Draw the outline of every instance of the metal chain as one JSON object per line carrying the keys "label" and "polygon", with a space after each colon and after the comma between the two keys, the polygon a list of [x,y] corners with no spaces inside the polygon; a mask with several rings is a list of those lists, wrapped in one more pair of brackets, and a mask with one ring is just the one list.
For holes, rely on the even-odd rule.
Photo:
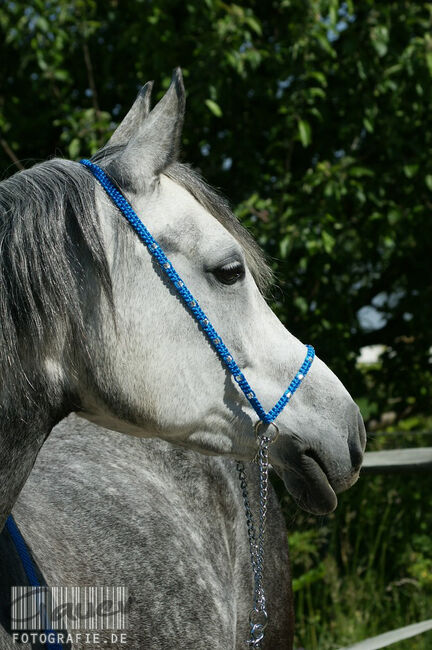
{"label": "metal chain", "polygon": [[263,580],[264,562],[264,551],[268,497],[269,445],[274,439],[264,433],[258,436],[259,447],[256,459],[259,469],[259,520],[258,531],[256,535],[253,515],[249,500],[245,464],[241,461],[237,461],[237,469],[244,503],[251,560],[254,582],[253,606],[249,613],[250,637],[246,642],[249,647],[261,649],[264,632],[268,622],[268,618]]}

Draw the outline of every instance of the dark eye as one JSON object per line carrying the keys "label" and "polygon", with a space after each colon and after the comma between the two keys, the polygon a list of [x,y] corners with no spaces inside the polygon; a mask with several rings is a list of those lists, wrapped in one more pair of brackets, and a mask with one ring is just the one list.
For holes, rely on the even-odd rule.
{"label": "dark eye", "polygon": [[231,262],[224,265],[213,270],[213,273],[217,280],[222,283],[228,285],[233,285],[238,281],[244,278],[245,274],[245,270],[244,265],[239,262]]}

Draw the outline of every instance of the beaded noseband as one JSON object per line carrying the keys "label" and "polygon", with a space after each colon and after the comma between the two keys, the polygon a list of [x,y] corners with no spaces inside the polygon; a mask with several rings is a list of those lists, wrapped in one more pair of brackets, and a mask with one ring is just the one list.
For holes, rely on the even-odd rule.
{"label": "beaded noseband", "polygon": [[[259,443],[257,458],[260,471],[260,502],[258,536],[255,535],[253,517],[248,498],[245,468],[243,462],[237,461],[237,468],[241,484],[246,514],[252,566],[254,577],[254,604],[249,616],[250,630],[250,638],[246,643],[251,647],[260,648],[268,618],[262,581],[264,554],[264,542],[268,489],[268,446],[277,438],[278,430],[274,421],[286,406],[310,369],[315,355],[314,348],[308,344],[304,361],[288,387],[273,407],[267,413],[232,355],[200,306],[185,284],[162,249],[135,212],[131,205],[109,177],[99,166],[86,159],[79,161],[90,171],[131,226],[174,287],[176,291],[225,366],[231,374],[248,401],[255,411],[259,419],[255,426],[255,430]],[[270,424],[274,428],[270,434]]]}

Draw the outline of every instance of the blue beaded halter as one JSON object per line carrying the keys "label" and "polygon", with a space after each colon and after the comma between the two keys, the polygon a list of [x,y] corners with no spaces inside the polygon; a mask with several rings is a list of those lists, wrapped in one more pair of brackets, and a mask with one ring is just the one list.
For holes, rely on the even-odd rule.
{"label": "blue beaded halter", "polygon": [[[238,460],[237,465],[241,482],[248,525],[248,533],[255,584],[254,593],[254,606],[249,615],[250,639],[247,643],[250,647],[260,648],[268,618],[264,590],[262,583],[262,571],[264,555],[264,540],[268,476],[268,446],[273,439],[265,433],[259,436],[258,427],[261,423],[272,424],[288,403],[310,369],[315,356],[314,348],[308,344],[306,356],[300,368],[286,390],[270,411],[266,412],[226,345],[157,242],[139,218],[128,201],[101,168],[87,159],[80,161],[94,176],[129,223],[175,288],[185,305],[199,325],[221,360],[233,377],[260,419],[255,428],[260,442],[259,455],[260,481],[260,523],[257,540],[254,533],[253,516],[248,502],[246,477],[243,463]],[[7,521],[7,528],[12,538],[22,562],[31,586],[40,586],[26,544],[10,514]],[[55,650],[61,650],[62,644],[58,642],[55,633],[51,642],[48,633],[46,647]]]}
{"label": "blue beaded halter", "polygon": [[281,397],[270,410],[266,412],[232,355],[204,312],[179,275],[162,249],[142,222],[128,201],[104,171],[97,165],[86,159],[82,159],[81,162],[94,176],[146,246],[150,254],[157,262],[176,290],[185,305],[198,324],[223,363],[227,368],[262,422],[269,424],[273,422],[286,406],[308,372],[314,359],[315,353],[314,349],[311,345],[307,345],[307,353],[302,365]]}

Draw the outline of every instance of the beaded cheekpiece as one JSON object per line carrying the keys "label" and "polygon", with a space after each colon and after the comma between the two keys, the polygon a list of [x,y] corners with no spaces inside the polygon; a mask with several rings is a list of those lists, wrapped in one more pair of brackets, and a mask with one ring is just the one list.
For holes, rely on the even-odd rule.
{"label": "beaded cheekpiece", "polygon": [[[97,165],[86,159],[79,161],[91,172],[129,223],[175,288],[183,302],[199,325],[223,363],[229,371],[258,416],[259,420],[255,428],[259,443],[259,449],[257,457],[260,471],[260,500],[258,537],[256,537],[251,509],[249,505],[245,470],[243,462],[237,463],[245,507],[254,581],[254,604],[249,617],[251,638],[246,642],[250,647],[260,648],[267,622],[267,614],[262,579],[264,556],[264,538],[266,517],[268,486],[268,448],[277,436],[278,430],[274,421],[286,406],[308,372],[315,357],[314,348],[308,344],[306,356],[300,368],[282,396],[270,410],[266,412],[232,355],[204,312],[179,275],[164,252],[135,212],[130,204],[106,173]],[[263,423],[273,426],[277,435],[270,435],[268,426],[259,431],[259,426]]]}
{"label": "beaded cheekpiece", "polygon": [[307,373],[314,359],[314,348],[308,344],[305,360],[287,389],[270,411],[266,412],[230,352],[204,312],[179,275],[164,252],[135,212],[130,204],[120,191],[101,168],[87,159],[79,161],[89,169],[133,228],[152,256],[172,283],[185,304],[203,331],[220,358],[234,378],[261,421],[268,423],[272,423],[285,407]]}

